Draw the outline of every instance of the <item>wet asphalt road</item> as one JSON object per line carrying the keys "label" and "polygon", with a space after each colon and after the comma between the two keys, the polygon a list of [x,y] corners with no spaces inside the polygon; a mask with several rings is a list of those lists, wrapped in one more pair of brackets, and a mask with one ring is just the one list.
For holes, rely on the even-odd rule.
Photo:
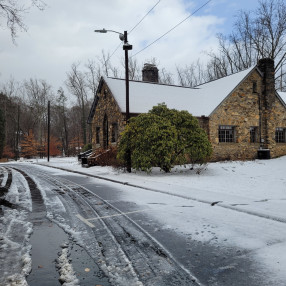
{"label": "wet asphalt road", "polygon": [[[264,274],[260,272],[258,266],[251,260],[251,256],[245,250],[236,248],[231,248],[204,242],[194,241],[177,232],[165,228],[157,222],[145,212],[132,213],[132,219],[149,233],[167,249],[168,249],[177,261],[192,273],[193,276],[203,285],[207,285],[230,286],[234,285],[245,286],[269,285],[265,284],[263,278]],[[123,212],[130,212],[138,210],[138,206],[131,201],[122,200],[121,191],[115,184],[112,188],[105,185],[101,185],[101,180],[97,179],[88,179],[87,177],[82,177],[70,175],[66,175],[62,177],[83,186],[98,195],[105,200],[109,201]],[[236,265],[232,268],[222,267],[226,265]],[[96,185],[93,181],[96,180]]]}
{"label": "wet asphalt road", "polygon": [[[178,264],[188,271],[199,281],[201,285],[210,285],[229,286],[233,285],[250,286],[266,286],[263,280],[264,273],[260,273],[258,266],[251,260],[251,254],[242,249],[233,248],[227,247],[209,242],[200,242],[168,228],[166,228],[145,212],[138,212],[130,215],[131,219],[136,223],[163,246],[163,250],[167,250]],[[47,219],[44,214],[43,206],[41,206],[38,213],[34,212],[31,216],[31,220],[34,224],[34,232],[31,237],[33,266],[32,271],[27,280],[30,286],[42,285],[47,286],[61,285],[58,281],[58,270],[56,267],[55,257],[57,257],[63,243],[68,243],[70,258],[77,274],[81,285],[102,285],[106,286],[111,285],[103,273],[99,268],[91,272],[83,271],[95,262],[91,254],[73,241],[71,237],[55,224]],[[120,188],[114,183],[107,186],[103,181],[85,176],[72,175],[67,173],[66,175],[57,175],[57,180],[68,180],[84,187],[124,213],[132,212],[140,210],[140,206],[131,201],[127,201],[122,194],[122,184]],[[182,284],[178,283],[169,285],[199,285],[195,282]],[[39,200],[39,204],[44,205],[39,196],[32,201],[34,202]],[[44,172],[48,175],[54,176],[52,170]],[[31,166],[27,173],[31,172],[37,166]],[[44,239],[46,242],[46,248],[42,249]],[[227,265],[233,265],[236,267],[223,267]],[[130,188],[127,185],[123,188]],[[163,253],[162,258],[167,254]],[[32,176],[36,176],[35,172]]]}

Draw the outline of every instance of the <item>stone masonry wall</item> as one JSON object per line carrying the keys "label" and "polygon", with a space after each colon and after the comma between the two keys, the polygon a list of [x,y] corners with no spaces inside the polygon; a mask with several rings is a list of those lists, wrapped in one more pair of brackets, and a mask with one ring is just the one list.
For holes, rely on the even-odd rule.
{"label": "stone masonry wall", "polygon": [[[275,138],[275,132],[277,127],[286,128],[286,109],[275,93],[271,93],[271,103],[266,97],[269,91],[265,92],[263,74],[262,74],[255,69],[221,104],[209,117],[202,117],[198,118],[201,127],[207,132],[210,141],[213,147],[213,155],[211,159],[214,161],[225,160],[236,160],[253,159],[257,158],[257,150],[261,147],[270,149],[271,158],[286,155],[286,143],[276,143]],[[119,135],[124,129],[125,125],[125,116],[121,112],[112,94],[104,82],[97,98],[99,98],[92,123],[93,140],[92,138],[93,149],[103,147],[103,140],[104,118],[107,115],[109,140],[108,145],[117,143],[111,143],[112,124],[117,122]],[[219,125],[227,125],[235,127],[235,142],[231,143],[227,143],[219,142]],[[257,127],[257,139],[255,143],[250,143],[250,127]],[[96,142],[96,127],[100,128],[99,142]],[[253,83],[256,82],[256,90],[253,92]],[[262,144],[259,139],[264,139]]]}
{"label": "stone masonry wall", "polygon": [[267,125],[268,125],[268,148],[270,149],[270,153],[272,158],[277,157],[284,155],[286,155],[286,143],[276,143],[275,138],[275,132],[277,127],[279,127],[286,128],[286,109],[282,103],[281,103],[277,97],[276,97],[275,101],[272,104],[272,108],[270,113],[269,114]]}
{"label": "stone masonry wall", "polygon": [[[211,115],[209,119],[209,138],[213,147],[213,153],[212,160],[220,160],[251,159],[256,158],[258,150],[260,146],[259,139],[259,130],[258,131],[258,142],[254,143],[250,143],[250,127],[255,127],[259,128],[260,124],[259,115],[259,106],[260,102],[259,97],[262,91],[263,85],[261,76],[257,70],[254,70],[232,93]],[[235,142],[231,143],[219,142],[218,131],[220,125],[229,125],[235,127]],[[253,82],[256,82],[257,87],[256,92],[253,92]]]}
{"label": "stone masonry wall", "polygon": [[[108,145],[115,144],[117,143],[111,143],[111,138],[112,126],[113,122],[118,124],[118,135],[124,130],[125,123],[124,125],[125,116],[121,112],[112,94],[106,84],[104,83],[98,95],[99,99],[96,107],[95,114],[92,121],[92,132],[93,136],[92,141],[93,149],[99,148],[104,146],[103,140],[104,118],[106,114],[108,122],[108,138],[109,140]],[[96,129],[98,126],[100,130],[99,142],[96,142]]]}
{"label": "stone masonry wall", "polygon": [[[265,93],[263,78],[257,70],[254,70],[213,113],[209,119],[209,138],[213,147],[213,153],[212,160],[236,160],[253,159],[257,158],[257,150],[261,147],[270,149],[270,154],[272,158],[277,157],[282,155],[286,155],[286,143],[276,143],[275,138],[275,132],[277,127],[286,128],[286,108],[279,100],[274,91],[270,94],[270,99],[264,97],[269,95]],[[235,143],[225,143],[219,142],[218,131],[220,125],[229,125],[235,127]],[[257,127],[257,141],[254,143],[250,143],[250,127]],[[253,92],[253,82],[256,82],[257,86],[256,92]],[[271,100],[271,105],[265,106],[265,101]],[[262,143],[259,142],[262,138]]]}

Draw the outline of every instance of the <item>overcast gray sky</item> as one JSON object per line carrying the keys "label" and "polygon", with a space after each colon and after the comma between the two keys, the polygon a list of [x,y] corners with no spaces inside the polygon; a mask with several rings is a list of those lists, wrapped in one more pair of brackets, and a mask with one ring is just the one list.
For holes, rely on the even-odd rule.
{"label": "overcast gray sky", "polygon": [[[83,0],[79,1],[73,0],[44,0],[47,5],[43,12],[35,8],[25,15],[25,22],[28,27],[28,32],[20,32],[16,40],[17,45],[13,44],[8,29],[0,29],[0,84],[5,83],[11,76],[18,81],[31,78],[44,79],[57,90],[60,86],[64,86],[67,71],[69,71],[72,63],[77,62],[85,63],[90,59],[95,59],[101,56],[102,50],[112,53],[120,42],[118,35],[112,33],[102,34],[93,33],[94,29],[105,28],[121,32],[125,30],[130,31],[155,4],[160,1],[155,8],[129,36],[129,43],[133,45],[133,50],[129,53],[134,55],[147,45],[155,40],[173,27],[205,3],[208,0]],[[159,63],[159,69],[165,68],[169,71],[175,73],[176,66],[184,66],[204,56],[203,51],[216,50],[216,33],[229,33],[234,20],[234,15],[241,9],[254,9],[257,5],[259,0],[212,0],[211,2],[159,41],[134,57],[142,64],[152,58],[156,58]],[[112,65],[122,67],[123,52],[121,46],[111,58]]]}

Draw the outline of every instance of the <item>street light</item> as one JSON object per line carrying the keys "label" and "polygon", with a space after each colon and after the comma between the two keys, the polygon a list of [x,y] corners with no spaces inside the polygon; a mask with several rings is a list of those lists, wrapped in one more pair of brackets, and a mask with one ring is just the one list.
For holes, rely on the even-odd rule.
{"label": "street light", "polygon": [[[129,108],[129,77],[128,58],[128,51],[131,50],[132,50],[132,45],[128,44],[127,31],[124,31],[124,34],[121,33],[113,30],[107,30],[103,28],[104,29],[98,30],[94,30],[94,32],[99,33],[104,33],[111,32],[119,34],[119,40],[124,41],[123,48],[124,52],[125,50],[125,73],[126,93],[126,122],[128,125],[130,117]],[[131,170],[131,151],[129,147],[127,150],[127,170],[130,174]]]}

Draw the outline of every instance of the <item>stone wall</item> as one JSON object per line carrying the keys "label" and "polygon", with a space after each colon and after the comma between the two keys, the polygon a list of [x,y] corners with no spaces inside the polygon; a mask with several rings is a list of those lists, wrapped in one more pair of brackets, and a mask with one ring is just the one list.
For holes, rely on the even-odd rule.
{"label": "stone wall", "polygon": [[[207,133],[210,141],[213,147],[212,161],[227,160],[238,160],[253,159],[257,158],[257,152],[260,147],[269,149],[272,158],[286,154],[286,143],[276,143],[275,138],[275,132],[277,127],[286,128],[286,109],[277,96],[274,87],[274,78],[273,61],[264,60],[259,63],[259,69],[254,69],[248,76],[212,113],[209,117],[198,117],[200,125]],[[104,118],[107,117],[108,126],[107,131],[109,140],[107,145],[116,144],[111,142],[112,124],[116,123],[118,127],[118,135],[124,130],[125,124],[125,115],[121,111],[107,85],[104,82],[98,94],[98,101],[92,122],[93,142],[93,148],[104,147]],[[235,131],[235,138],[234,142],[219,142],[219,125],[233,126]],[[257,135],[255,143],[250,142],[250,128],[255,126]],[[100,127],[99,142],[96,142],[96,128]],[[130,116],[136,116],[135,113]]]}
{"label": "stone wall", "polygon": [[[125,122],[125,116],[121,112],[117,103],[105,82],[101,88],[101,89],[97,95],[99,99],[95,110],[95,114],[92,121],[92,140],[93,150],[100,147],[104,147],[104,131],[103,133],[104,127],[104,117],[106,116],[108,124],[108,145],[117,145],[111,142],[112,134],[112,124],[116,123],[118,127],[118,135],[124,130]],[[96,128],[100,127],[99,142],[96,142]]]}
{"label": "stone wall", "polygon": [[[256,158],[258,150],[260,146],[259,140],[260,120],[260,111],[259,110],[261,93],[263,89],[263,84],[261,74],[256,70],[254,70],[221,104],[211,115],[209,119],[209,138],[213,147],[213,155],[212,160],[220,160],[251,159]],[[218,130],[220,125],[225,125],[234,126],[235,134],[235,139],[233,143],[223,142],[219,142]],[[250,143],[250,127],[257,127],[258,133],[257,142],[253,143]],[[256,83],[256,92],[253,92],[253,83]]]}
{"label": "stone wall", "polygon": [[272,158],[277,157],[284,155],[286,155],[286,143],[276,143],[275,138],[275,132],[277,127],[279,127],[286,128],[286,109],[285,107],[276,96],[275,99],[272,105],[271,111],[269,112],[268,123],[268,143],[267,148],[270,149],[271,156]]}
{"label": "stone wall", "polygon": [[[281,127],[286,128],[286,109],[277,96],[274,87],[274,74],[271,70],[267,77],[266,72],[261,73],[256,68],[224,101],[211,115],[209,118],[208,135],[213,147],[213,155],[212,160],[238,160],[253,159],[257,158],[257,150],[261,147],[270,150],[270,154],[272,158],[286,154],[286,143],[276,143],[275,138],[275,132],[277,127]],[[232,143],[219,142],[218,131],[220,125],[226,125],[233,126],[235,131],[235,141]],[[250,142],[250,127],[257,127],[257,141],[254,143]],[[254,92],[252,83],[256,83],[256,87]]]}

